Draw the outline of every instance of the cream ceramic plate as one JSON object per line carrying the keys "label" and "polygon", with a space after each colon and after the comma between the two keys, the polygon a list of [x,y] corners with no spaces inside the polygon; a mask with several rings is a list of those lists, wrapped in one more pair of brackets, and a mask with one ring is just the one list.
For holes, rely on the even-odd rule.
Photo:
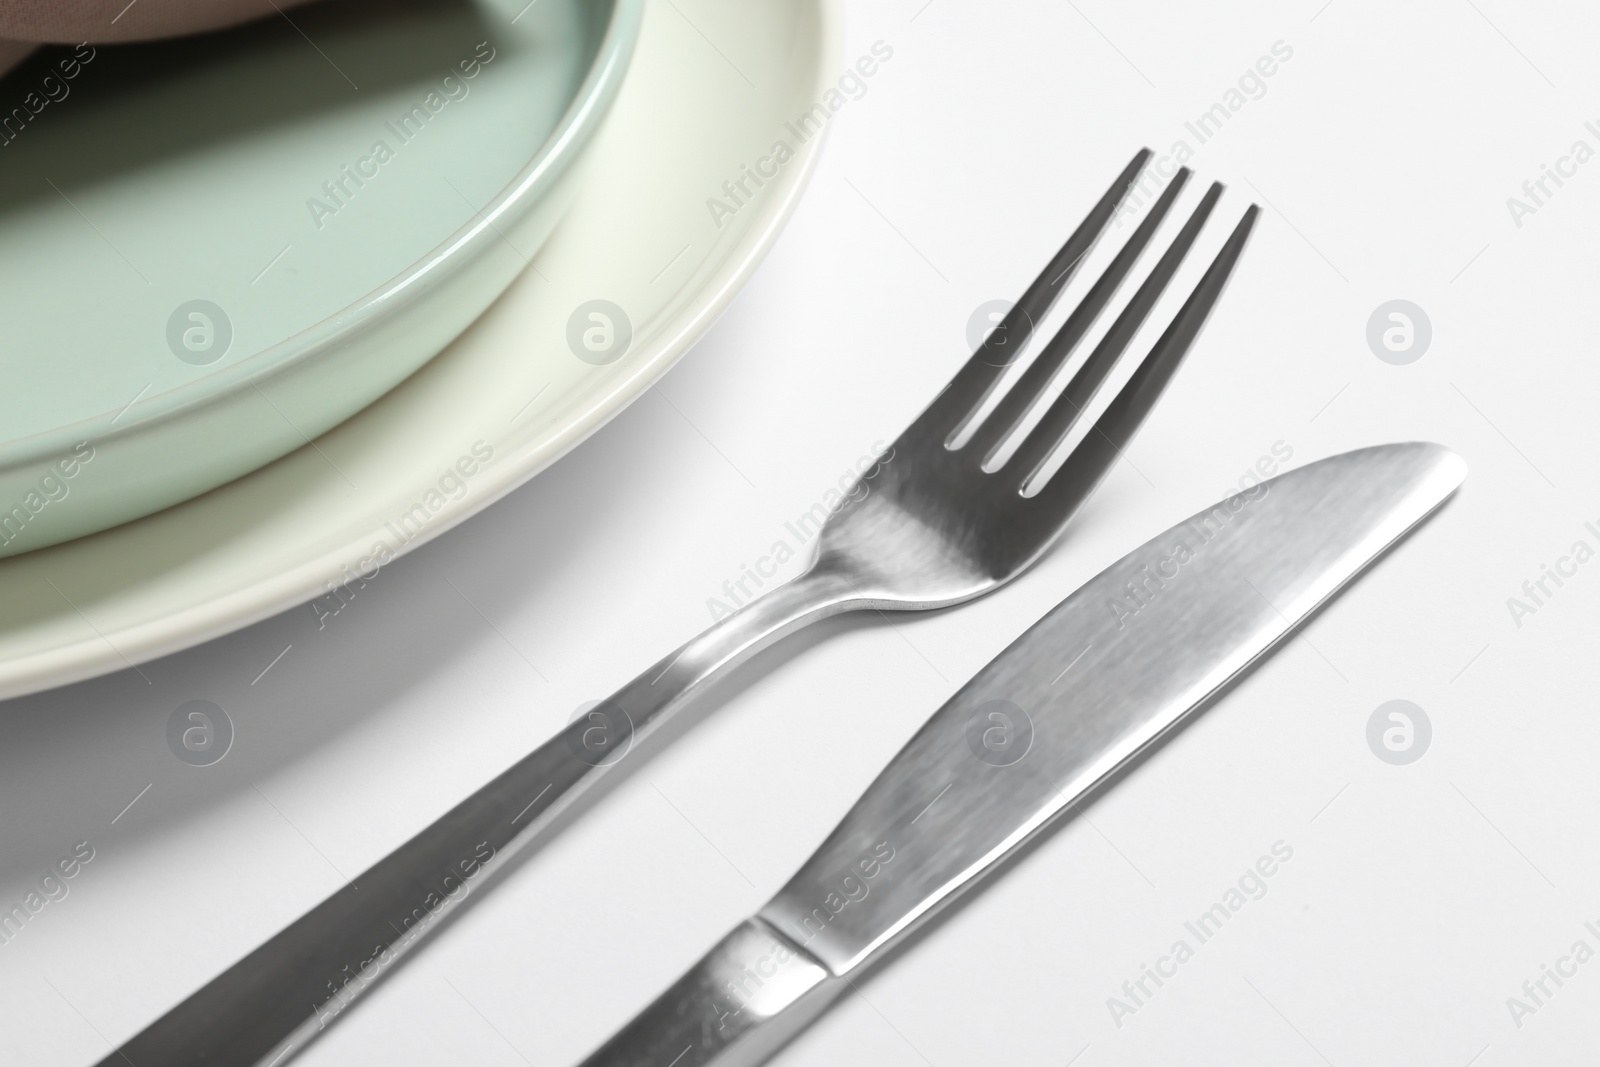
{"label": "cream ceramic plate", "polygon": [[[0,696],[12,696],[92,676],[191,646],[321,595],[357,573],[367,573],[477,512],[542,470],[647,389],[715,319],[774,242],[817,160],[823,124],[814,118],[803,140],[789,124],[823,99],[839,73],[837,0],[649,0],[637,49],[620,95],[592,151],[585,184],[562,224],[516,283],[457,341],[380,401],[300,450],[219,489],[146,518],[75,541],[0,560]],[[723,183],[742,185],[744,193],[730,197]]]}

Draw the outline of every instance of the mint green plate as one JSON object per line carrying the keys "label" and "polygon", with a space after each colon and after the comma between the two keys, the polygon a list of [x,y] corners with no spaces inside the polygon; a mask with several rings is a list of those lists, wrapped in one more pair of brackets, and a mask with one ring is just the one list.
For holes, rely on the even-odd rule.
{"label": "mint green plate", "polygon": [[[46,51],[0,81],[0,106],[20,102],[27,117],[0,128],[0,557],[96,532],[201,494],[303,445],[380,397],[443,348],[517,276],[554,227],[581,181],[582,158],[622,79],[640,23],[642,0],[334,0],[226,33],[152,46]],[[361,472],[339,472],[353,487]]]}

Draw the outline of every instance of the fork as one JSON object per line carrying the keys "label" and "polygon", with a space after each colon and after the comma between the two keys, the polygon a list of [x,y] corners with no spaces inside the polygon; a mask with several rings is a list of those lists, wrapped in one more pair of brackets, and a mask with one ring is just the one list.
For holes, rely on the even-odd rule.
{"label": "fork", "polygon": [[834,509],[819,533],[812,562],[800,575],[725,617],[630,682],[112,1053],[101,1064],[278,1064],[315,1036],[522,847],[622,758],[633,744],[718,678],[765,647],[818,619],[854,609],[935,609],[979,597],[1014,579],[1047,549],[1125,448],[1190,348],[1242,251],[1259,209],[1251,204],[1170,324],[1063,464],[1034,494],[1026,494],[1057,452],[1159,298],[1204,226],[1223,189],[1214,182],[1117,318],[1012,455],[1000,461],[1004,446],[1052,383],[1151,240],[1190,175],[1181,168],[1060,329],[964,441],[960,440],[1135,183],[1152,153],[1145,148],[1134,157],[1050,262],[949,383]]}

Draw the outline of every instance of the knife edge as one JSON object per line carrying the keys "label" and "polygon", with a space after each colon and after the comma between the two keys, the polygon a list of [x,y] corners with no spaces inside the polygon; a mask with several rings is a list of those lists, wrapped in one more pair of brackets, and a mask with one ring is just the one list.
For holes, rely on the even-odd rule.
{"label": "knife edge", "polygon": [[[809,860],[758,914],[842,976],[865,963],[1011,850],[1042,829],[1089,788],[1197,710],[1209,695],[1249,668],[1451,495],[1466,473],[1461,458],[1439,445],[1409,443],[1356,450],[1306,465],[1259,485],[1257,494],[1236,494],[1163,532],[1102,570],[1016,640],[958,691],[906,744]],[[879,872],[869,857],[884,842],[896,857]],[[1192,548],[1185,562],[1175,562],[1184,544]],[[990,736],[1001,737],[996,750],[986,750]]]}

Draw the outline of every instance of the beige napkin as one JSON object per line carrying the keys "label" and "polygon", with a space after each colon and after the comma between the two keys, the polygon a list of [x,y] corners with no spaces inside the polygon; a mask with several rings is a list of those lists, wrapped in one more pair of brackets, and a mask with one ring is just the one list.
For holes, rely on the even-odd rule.
{"label": "beige napkin", "polygon": [[0,0],[0,73],[4,73],[42,43],[78,44],[85,42],[96,44],[141,40],[203,32],[263,17],[281,17],[281,12],[309,0],[109,0]]}

